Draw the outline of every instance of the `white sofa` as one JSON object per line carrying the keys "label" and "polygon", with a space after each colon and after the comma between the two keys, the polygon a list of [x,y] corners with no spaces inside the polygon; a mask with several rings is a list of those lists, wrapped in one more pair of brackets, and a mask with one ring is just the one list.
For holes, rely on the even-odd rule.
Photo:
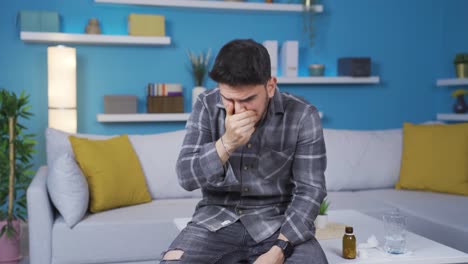
{"label": "white sofa", "polygon": [[[46,185],[47,167],[40,168],[27,191],[29,222],[30,264],[63,263],[157,263],[161,253],[179,232],[173,222],[174,218],[191,216],[201,195],[200,191],[188,192],[179,187],[175,170],[175,164],[185,131],[177,131],[153,135],[131,135],[130,139],[139,158],[153,199],[150,203],[116,209],[94,214],[89,214],[72,229],[68,228],[63,219],[56,211],[49,199]],[[358,131],[325,129],[324,134],[327,148],[328,166],[326,173],[328,196],[332,209],[355,209],[371,216],[380,218],[382,213],[396,207],[408,216],[409,229],[416,233],[468,253],[468,197],[436,193],[400,190],[392,188],[398,179],[402,147],[402,129],[375,131]],[[49,128],[46,132],[48,161],[71,150],[66,134]],[[106,136],[80,135],[95,138],[106,138]]]}

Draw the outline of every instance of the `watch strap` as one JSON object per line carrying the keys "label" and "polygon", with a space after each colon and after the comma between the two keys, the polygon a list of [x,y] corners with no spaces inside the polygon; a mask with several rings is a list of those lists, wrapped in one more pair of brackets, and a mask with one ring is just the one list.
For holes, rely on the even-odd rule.
{"label": "watch strap", "polygon": [[274,244],[275,245],[281,248],[283,252],[285,258],[287,258],[291,256],[293,252],[294,246],[288,241],[283,240],[279,239],[277,239]]}

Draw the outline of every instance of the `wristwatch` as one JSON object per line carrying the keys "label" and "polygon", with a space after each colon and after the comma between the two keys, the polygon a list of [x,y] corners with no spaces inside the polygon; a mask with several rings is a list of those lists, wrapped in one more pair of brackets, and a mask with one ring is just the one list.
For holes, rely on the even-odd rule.
{"label": "wristwatch", "polygon": [[274,244],[275,245],[281,248],[283,252],[285,259],[286,259],[291,256],[294,250],[294,246],[288,241],[283,240],[279,239],[278,238]]}

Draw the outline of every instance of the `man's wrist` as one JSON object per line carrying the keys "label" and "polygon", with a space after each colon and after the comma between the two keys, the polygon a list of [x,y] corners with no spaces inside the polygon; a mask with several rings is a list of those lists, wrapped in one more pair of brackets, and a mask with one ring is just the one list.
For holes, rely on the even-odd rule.
{"label": "man's wrist", "polygon": [[278,239],[284,240],[285,241],[289,241],[289,239],[281,233],[280,233],[278,237]]}
{"label": "man's wrist", "polygon": [[283,250],[279,246],[275,245],[274,244],[270,251],[276,256],[282,258],[284,258],[284,254]]}
{"label": "man's wrist", "polygon": [[281,239],[278,238],[274,244],[273,248],[277,248],[282,252],[283,256],[285,259],[291,256],[294,250],[294,246],[289,241]]}
{"label": "man's wrist", "polygon": [[232,151],[229,150],[229,146],[226,144],[225,143],[223,139],[223,136],[220,137],[221,143],[226,153],[230,156],[232,152]]}
{"label": "man's wrist", "polygon": [[234,152],[236,148],[233,143],[233,142],[228,139],[226,135],[222,135],[220,139],[221,139],[223,146],[230,154]]}

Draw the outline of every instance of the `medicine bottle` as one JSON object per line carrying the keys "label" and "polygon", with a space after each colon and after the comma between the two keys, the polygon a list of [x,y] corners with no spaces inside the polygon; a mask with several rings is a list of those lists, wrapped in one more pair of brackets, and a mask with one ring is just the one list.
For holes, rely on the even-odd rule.
{"label": "medicine bottle", "polygon": [[356,257],[356,239],[353,232],[353,227],[347,226],[345,229],[345,233],[343,237],[343,245],[342,252],[343,258],[348,259],[355,259]]}

